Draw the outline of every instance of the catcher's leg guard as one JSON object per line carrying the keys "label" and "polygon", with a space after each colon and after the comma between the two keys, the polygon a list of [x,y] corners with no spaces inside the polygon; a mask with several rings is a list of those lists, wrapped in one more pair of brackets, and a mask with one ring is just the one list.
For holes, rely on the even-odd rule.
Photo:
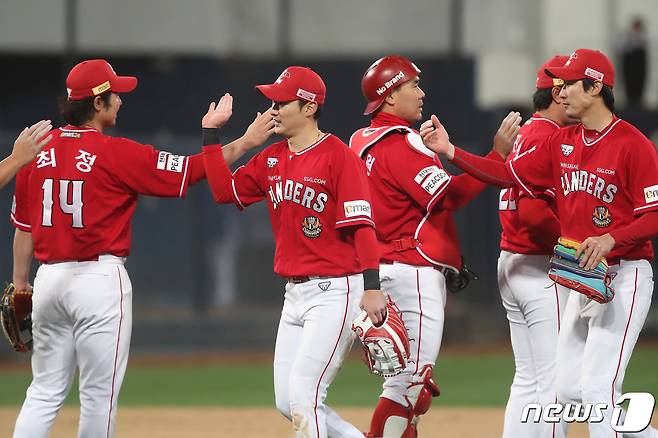
{"label": "catcher's leg guard", "polygon": [[434,381],[432,377],[433,371],[432,365],[426,364],[419,374],[413,378],[413,383],[408,387],[407,399],[415,416],[419,416],[425,414],[429,409],[432,402],[432,398],[440,395],[440,391],[437,384]]}
{"label": "catcher's leg guard", "polygon": [[371,420],[370,429],[366,436],[376,438],[399,438],[406,437],[404,434],[410,423],[413,413],[410,408],[401,405],[385,397],[380,397],[378,404],[374,412]]}

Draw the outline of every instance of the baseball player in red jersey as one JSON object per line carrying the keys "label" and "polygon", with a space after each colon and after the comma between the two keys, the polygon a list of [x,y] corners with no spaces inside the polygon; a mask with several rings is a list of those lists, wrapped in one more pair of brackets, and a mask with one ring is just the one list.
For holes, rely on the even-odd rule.
{"label": "baseball player in red jersey", "polygon": [[[368,436],[376,438],[416,437],[417,418],[429,409],[432,398],[440,393],[432,376],[442,337],[446,296],[446,275],[459,274],[462,262],[455,224],[451,211],[465,204],[481,192],[484,186],[469,175],[451,176],[443,168],[435,154],[424,146],[418,132],[410,127],[421,119],[424,93],[420,87],[419,68],[405,57],[392,55],[379,59],[369,67],[362,79],[362,90],[368,102],[364,114],[372,114],[371,125],[354,133],[350,140],[350,148],[365,161],[373,200],[373,216],[377,225],[377,236],[381,252],[380,271],[382,287],[392,298],[399,310],[409,333],[410,355],[408,366],[401,374],[385,379],[381,396],[372,418]],[[506,121],[508,154],[516,133],[512,122],[517,116],[512,114]],[[504,156],[492,151],[489,156],[502,161]]]}
{"label": "baseball player in red jersey", "polygon": [[[498,266],[498,279],[501,298],[509,320],[511,342],[515,358],[515,374],[506,408],[503,437],[565,437],[567,423],[521,422],[523,410],[529,403],[539,403],[544,406],[555,402],[555,360],[560,317],[568,296],[568,290],[557,284],[552,285],[546,274],[555,243],[560,235],[559,223],[555,211],[555,192],[553,188],[533,197],[513,186],[500,191],[499,216],[502,228]],[[520,129],[512,154],[508,157],[508,161],[513,159],[552,134],[558,129],[570,122],[559,94],[562,86],[562,80],[552,78],[545,73],[546,68],[564,65],[568,56],[554,56],[543,64],[537,72],[536,89],[533,98],[535,113]]]}
{"label": "baseball player in red jersey", "polygon": [[[487,182],[505,186],[514,184],[532,196],[537,196],[548,188],[556,187],[561,236],[583,242],[575,256],[582,256],[580,267],[592,269],[606,256],[612,280],[610,285],[616,292],[614,299],[606,304],[600,304],[577,292],[570,293],[561,322],[557,352],[557,382],[559,402],[564,403],[606,404],[601,420],[589,422],[590,437],[597,438],[620,436],[611,423],[616,420],[616,429],[623,421],[613,418],[613,411],[620,396],[626,368],[648,312],[653,290],[653,271],[649,261],[654,257],[650,239],[658,235],[658,156],[654,146],[640,131],[614,114],[614,96],[615,70],[608,58],[600,51],[579,48],[569,58],[563,67],[547,67],[546,73],[565,82],[560,94],[564,101],[567,116],[581,120],[579,124],[557,130],[549,137],[539,141],[504,166],[490,160],[482,160],[452,145],[444,129],[435,117],[420,130],[426,144],[434,150],[445,155],[464,170],[477,172]],[[624,436],[657,437],[658,431],[648,426],[641,431],[625,432]]]}
{"label": "baseball player in red jersey", "polygon": [[277,407],[293,424],[297,437],[364,437],[361,432],[341,418],[324,403],[328,389],[353,342],[351,324],[359,312],[359,302],[375,324],[385,317],[386,300],[379,287],[378,256],[366,173],[362,162],[336,136],[319,130],[317,120],[327,92],[323,80],[310,68],[294,66],[286,68],[273,84],[256,86],[258,90],[271,101],[276,133],[286,138],[267,147],[232,174],[216,148],[210,145],[203,150],[206,170],[215,201],[219,203],[233,203],[240,209],[262,200],[266,200],[276,243],[274,272],[287,279],[284,303],[276,341],[274,365],[274,382]]}
{"label": "baseball player in red jersey", "polygon": [[[68,125],[51,131],[53,138],[32,163],[18,173],[11,219],[15,227],[13,281],[18,291],[28,289],[29,268],[33,255],[41,264],[34,282],[32,380],[14,430],[14,438],[46,438],[69,390],[76,368],[80,371],[79,383],[81,410],[78,437],[114,437],[117,399],[127,364],[132,322],[132,287],[123,263],[130,252],[131,220],[139,194],[168,197],[184,197],[188,187],[206,176],[201,154],[190,157],[164,152],[128,139],[108,136],[102,131],[114,125],[122,102],[118,94],[132,91],[137,85],[136,77],[118,76],[105,60],[85,60],[71,69],[66,81],[69,96],[62,104],[61,113]],[[215,128],[223,125],[231,115],[232,98],[226,94],[217,107],[213,102],[202,122],[205,128]],[[247,142],[240,141],[226,151],[228,160],[234,160]]]}
{"label": "baseball player in red jersey", "polygon": [[36,156],[39,151],[52,139],[52,135],[45,136],[52,128],[50,120],[41,120],[33,125],[24,129],[15,140],[14,146],[11,154],[0,162],[0,188],[4,187],[16,174],[22,167],[30,163]]}

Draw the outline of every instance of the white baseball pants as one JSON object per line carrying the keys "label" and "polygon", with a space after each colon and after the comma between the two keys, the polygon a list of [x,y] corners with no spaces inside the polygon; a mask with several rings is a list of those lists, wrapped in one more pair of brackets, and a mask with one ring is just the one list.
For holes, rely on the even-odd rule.
{"label": "white baseball pants", "polygon": [[276,406],[281,413],[293,422],[297,438],[363,438],[363,433],[345,421],[334,411],[324,403],[329,385],[334,379],[353,343],[355,336],[351,330],[352,323],[360,311],[359,305],[363,294],[363,274],[357,274],[344,277],[313,279],[303,283],[295,284],[290,282],[286,284],[284,302],[276,340],[274,364],[274,379]]}
{"label": "white baseball pants", "polygon": [[[396,376],[384,379],[382,396],[389,399],[403,406],[408,406],[407,390],[414,377],[418,377],[424,366],[428,364],[434,366],[438,355],[442,339],[444,320],[444,311],[446,300],[446,291],[445,278],[442,273],[432,267],[426,266],[414,266],[396,262],[392,264],[380,264],[380,271],[381,286],[383,291],[390,295],[398,309],[408,331],[410,343],[410,355],[408,365],[402,373]],[[440,387],[439,379],[435,380]]]}
{"label": "white baseball pants", "polygon": [[[557,382],[560,403],[606,403],[609,407],[603,410],[604,421],[588,423],[590,438],[621,438],[622,434],[615,432],[610,425],[615,400],[622,394],[622,386],[627,366],[649,310],[653,291],[653,270],[648,260],[622,260],[619,265],[610,266],[609,272],[614,276],[611,285],[615,290],[615,298],[608,304],[599,304],[576,292],[571,291],[562,320],[561,330],[558,338],[557,363]],[[623,437],[658,437],[655,429],[649,427],[638,434],[623,433]]]}
{"label": "white baseball pants", "polygon": [[515,373],[506,407],[503,434],[504,438],[528,437],[533,438],[566,437],[567,423],[550,424],[543,421],[521,423],[524,407],[532,403],[539,403],[542,407],[556,402],[555,369],[558,332],[560,327],[560,317],[566,304],[569,290],[553,283],[548,276],[549,257],[545,255],[527,255],[501,251],[498,263],[498,280],[501,298],[509,320],[511,342],[515,360]]}
{"label": "white baseball pants", "polygon": [[68,393],[77,366],[80,372],[79,384],[81,409],[78,434],[78,438],[114,438],[117,400],[127,364],[132,324],[132,285],[123,264],[124,259],[112,256],[100,256],[99,261],[69,262],[40,265],[34,283],[33,308],[33,340],[32,367],[33,379],[15,425],[14,438],[47,438],[52,424]]}

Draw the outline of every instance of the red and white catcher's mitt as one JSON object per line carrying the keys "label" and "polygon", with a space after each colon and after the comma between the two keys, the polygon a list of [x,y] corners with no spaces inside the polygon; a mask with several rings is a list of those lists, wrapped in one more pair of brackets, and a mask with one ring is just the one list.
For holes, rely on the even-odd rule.
{"label": "red and white catcher's mitt", "polygon": [[385,377],[391,377],[399,374],[405,369],[409,356],[409,342],[407,330],[399,314],[390,300],[387,304],[387,314],[383,322],[376,327],[372,322],[364,310],[353,322],[352,329],[359,338],[362,344],[366,363],[372,373]]}

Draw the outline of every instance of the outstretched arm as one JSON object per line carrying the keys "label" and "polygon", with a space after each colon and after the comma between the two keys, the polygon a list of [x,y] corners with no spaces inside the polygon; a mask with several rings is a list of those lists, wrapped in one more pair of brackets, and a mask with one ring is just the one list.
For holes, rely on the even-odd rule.
{"label": "outstretched arm", "polygon": [[[453,176],[445,195],[440,204],[442,209],[451,210],[458,210],[470,202],[482,192],[487,187],[486,183],[478,179],[467,173],[456,176]],[[500,161],[504,158],[496,151],[492,149],[484,158]]]}
{"label": "outstretched arm", "polygon": [[[239,159],[248,151],[264,144],[274,131],[274,121],[270,110],[267,110],[262,113],[259,111],[253,121],[242,136],[222,148],[224,159],[229,166]],[[213,113],[219,113],[226,112],[227,108],[221,109],[222,100],[220,103],[214,110],[212,104],[202,123],[203,131],[203,145],[206,146],[220,143],[217,119],[221,120],[221,115],[213,115]]]}
{"label": "outstretched arm", "polygon": [[[431,115],[431,123],[425,122],[421,127],[420,134],[426,146],[438,154],[443,155],[467,173],[488,184],[503,188],[513,186],[514,182],[508,173],[504,163],[499,160],[493,160],[469,153],[457,147],[450,142],[448,133],[435,115]],[[518,113],[510,113],[504,120],[497,134],[502,133],[510,138],[515,138],[520,120]],[[504,150],[499,152],[501,156],[505,154]]]}

